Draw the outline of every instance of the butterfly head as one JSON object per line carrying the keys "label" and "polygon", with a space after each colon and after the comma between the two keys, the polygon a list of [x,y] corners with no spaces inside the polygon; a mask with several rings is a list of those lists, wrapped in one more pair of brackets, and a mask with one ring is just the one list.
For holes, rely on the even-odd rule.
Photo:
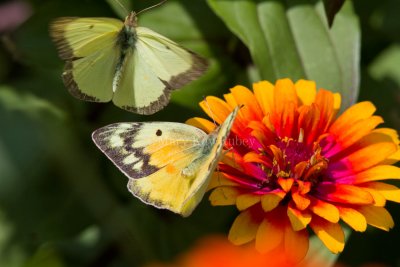
{"label": "butterfly head", "polygon": [[136,12],[132,11],[125,19],[124,25],[126,26],[124,27],[131,28],[136,28],[138,26],[137,21],[137,16]]}

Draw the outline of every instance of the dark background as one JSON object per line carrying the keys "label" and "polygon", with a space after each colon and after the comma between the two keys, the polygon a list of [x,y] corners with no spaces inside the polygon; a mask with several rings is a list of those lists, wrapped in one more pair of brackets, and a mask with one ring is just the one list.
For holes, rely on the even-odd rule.
{"label": "dark background", "polygon": [[[91,0],[34,0],[25,2],[31,15],[18,6],[10,19],[0,13],[1,40],[0,47],[0,266],[46,267],[79,266],[139,266],[155,260],[170,261],[180,253],[189,249],[198,238],[215,233],[226,234],[237,213],[234,207],[211,207],[206,197],[190,218],[186,218],[147,206],[131,196],[126,187],[127,180],[95,146],[90,137],[92,131],[107,124],[122,121],[149,121],[158,120],[180,122],[194,116],[204,116],[197,104],[207,95],[221,96],[237,83],[251,87],[251,82],[266,78],[272,82],[281,77],[301,78],[302,69],[287,69],[291,61],[271,67],[271,62],[291,53],[283,43],[276,46],[278,50],[268,57],[263,57],[259,50],[248,50],[249,44],[211,3],[216,1],[168,1],[165,5],[142,14],[139,19],[139,24],[150,28],[176,41],[210,59],[211,67],[205,76],[173,94],[171,104],[155,115],[141,116],[124,111],[111,104],[98,104],[79,101],[68,94],[60,78],[63,66],[49,37],[48,26],[51,20],[60,16],[97,16],[116,17],[124,12],[114,3]],[[396,0],[349,1],[339,14],[333,26],[339,25],[341,13],[355,21],[354,31],[361,34],[361,41],[353,40],[351,46],[355,48],[352,59],[356,64],[355,73],[342,77],[308,74],[304,78],[315,79],[318,86],[344,93],[344,105],[355,100],[350,96],[359,94],[358,100],[372,100],[378,108],[377,114],[384,116],[386,127],[400,129],[400,21],[399,16],[400,2]],[[353,266],[376,262],[400,267],[398,248],[400,228],[396,227],[388,233],[369,227],[366,233],[352,233],[338,261]],[[254,2],[258,5],[267,2],[281,6],[289,18],[303,7],[322,6],[318,1],[232,1],[232,5],[241,2]],[[132,8],[140,10],[158,2],[145,0],[131,0]],[[400,220],[400,206],[389,202],[388,208],[397,224]],[[322,46],[317,40],[294,40],[309,45]],[[306,67],[319,62],[317,57],[304,59]],[[341,88],[336,84],[350,84],[360,76],[360,84]],[[343,36],[351,37],[356,35],[344,27]],[[348,39],[333,36],[339,46]],[[317,68],[334,69],[333,65],[325,64]],[[10,2],[1,1],[0,12]],[[251,36],[253,28],[244,24]],[[356,56],[362,56],[359,64]],[[306,31],[313,32],[313,26]],[[268,43],[274,44],[275,38]]]}

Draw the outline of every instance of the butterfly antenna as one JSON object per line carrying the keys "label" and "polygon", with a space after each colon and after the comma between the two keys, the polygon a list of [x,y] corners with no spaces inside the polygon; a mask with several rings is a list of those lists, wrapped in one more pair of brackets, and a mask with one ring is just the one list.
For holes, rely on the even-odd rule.
{"label": "butterfly antenna", "polygon": [[139,14],[153,8],[160,6],[166,2],[168,0],[164,0],[160,2],[159,3],[144,9],[136,13],[136,15],[140,15]]}
{"label": "butterfly antenna", "polygon": [[122,9],[127,13],[125,14],[129,14],[129,12],[123,4],[118,0],[114,0],[121,8],[122,6]]}

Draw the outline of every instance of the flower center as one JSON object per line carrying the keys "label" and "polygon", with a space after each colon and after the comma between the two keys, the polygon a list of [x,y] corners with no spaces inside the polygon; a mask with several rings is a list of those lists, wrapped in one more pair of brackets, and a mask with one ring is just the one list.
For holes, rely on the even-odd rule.
{"label": "flower center", "polygon": [[278,186],[278,179],[293,179],[295,183],[300,181],[305,182],[309,182],[312,187],[316,185],[321,181],[323,172],[328,168],[328,161],[325,157],[321,155],[321,148],[317,142],[312,145],[312,146],[305,144],[300,136],[298,140],[288,138],[284,138],[269,146],[269,151],[262,153],[268,157],[272,162],[271,166],[264,168],[269,179],[266,183],[264,182],[262,186],[267,185],[274,185]]}

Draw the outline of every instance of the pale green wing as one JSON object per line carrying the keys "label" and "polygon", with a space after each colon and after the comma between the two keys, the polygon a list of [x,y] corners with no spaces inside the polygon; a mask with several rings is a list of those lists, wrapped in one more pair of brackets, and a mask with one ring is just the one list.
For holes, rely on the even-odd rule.
{"label": "pale green wing", "polygon": [[60,57],[66,61],[63,77],[64,83],[72,95],[82,100],[101,102],[109,102],[112,98],[112,82],[116,66],[119,56],[119,49],[116,45],[119,31],[122,29],[123,25],[122,21],[109,18],[74,18],[68,17],[57,19],[51,23],[50,29],[50,33],[57,47]]}
{"label": "pale green wing", "polygon": [[87,56],[99,50],[101,50],[108,44],[103,41],[110,39],[110,34],[112,35],[119,32],[123,26],[123,22],[119,20],[110,18],[90,18],[68,17],[60,17],[51,22],[50,27],[50,34],[57,48],[60,57],[65,60],[73,60],[73,59]]}
{"label": "pale green wing", "polygon": [[123,74],[118,88],[114,95],[113,102],[118,106],[127,110],[142,114],[152,114],[160,110],[168,104],[170,97],[171,91],[179,88],[196,79],[204,73],[208,66],[206,60],[192,52],[183,48],[171,40],[144,27],[136,27],[137,39],[134,50],[129,52],[123,70]]}
{"label": "pale green wing", "polygon": [[123,69],[123,73],[118,88],[114,94],[113,101],[115,105],[129,111],[141,114],[152,114],[158,111],[168,104],[170,91],[163,82],[163,81],[159,79],[154,70],[153,66],[149,65],[144,59],[144,55],[135,50],[134,52],[130,51],[126,56],[126,60]]}
{"label": "pale green wing", "polygon": [[170,89],[177,89],[198,78],[207,70],[208,66],[207,61],[193,52],[182,47],[173,41],[145,27],[137,27],[136,29],[138,38],[137,47],[138,53],[143,54],[144,60],[148,64],[154,68],[154,71],[158,77],[169,85]]}

